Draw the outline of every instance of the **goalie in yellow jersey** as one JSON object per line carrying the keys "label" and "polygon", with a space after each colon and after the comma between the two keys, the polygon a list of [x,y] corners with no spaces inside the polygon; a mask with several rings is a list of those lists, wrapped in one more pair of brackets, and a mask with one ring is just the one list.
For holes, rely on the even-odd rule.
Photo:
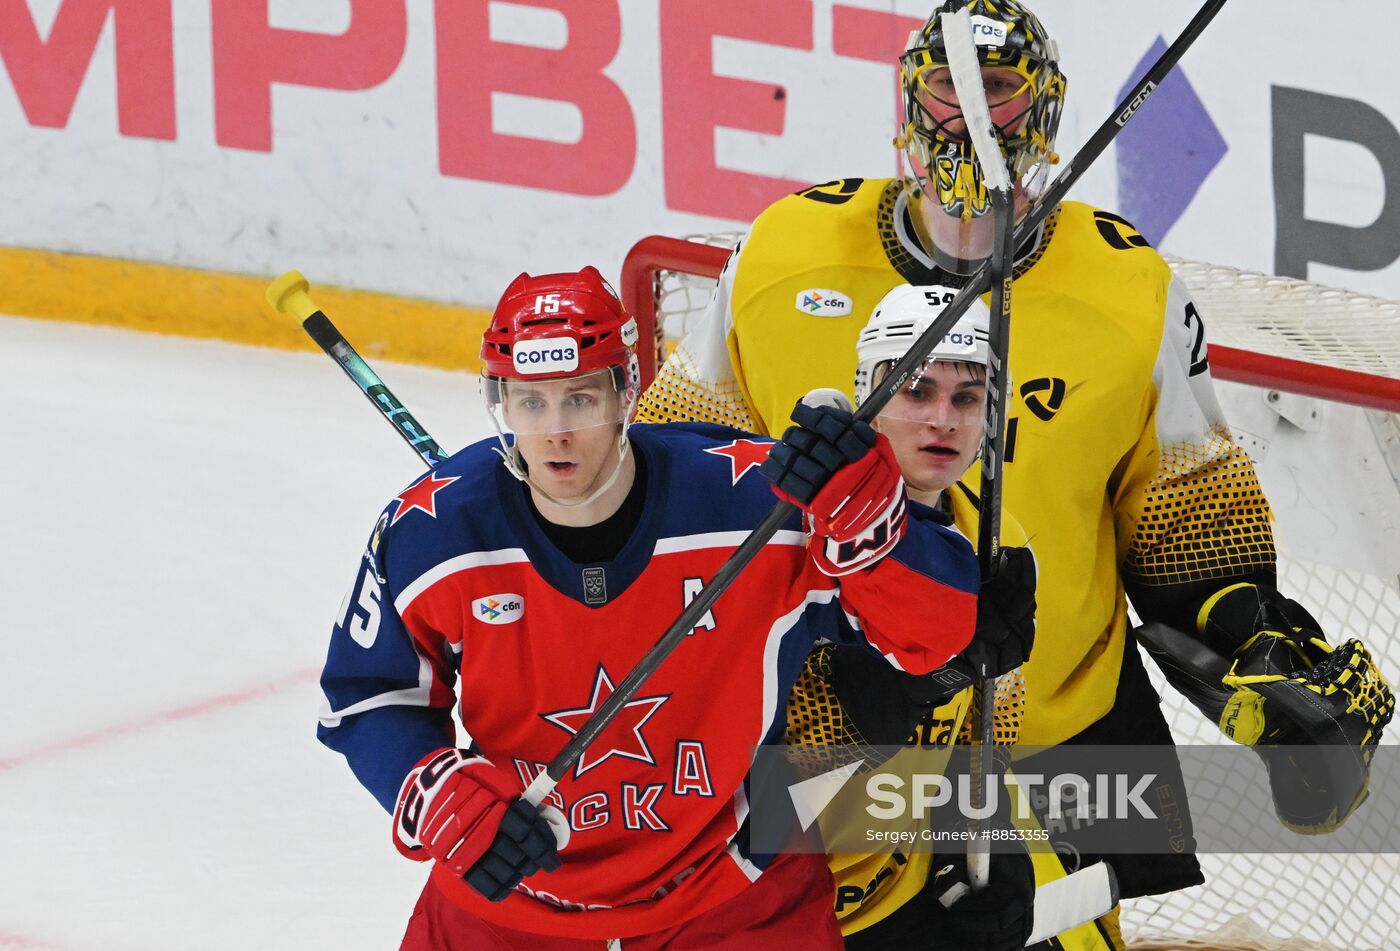
{"label": "goalie in yellow jersey", "polygon": [[[1281,744],[1347,744],[1356,755],[1325,764],[1336,775],[1322,779],[1285,755],[1269,763],[1276,808],[1285,823],[1322,832],[1344,821],[1364,797],[1371,754],[1395,702],[1366,650],[1354,640],[1332,648],[1308,612],[1278,592],[1270,510],[1247,454],[1232,439],[1211,384],[1204,323],[1185,286],[1131,224],[1110,212],[1066,200],[1016,249],[1004,498],[1035,545],[1039,574],[1038,639],[1024,671],[1026,711],[1021,744],[1169,744],[1172,740],[1128,625],[1128,598],[1141,618],[1190,635],[1188,645],[1159,637],[1152,644],[1171,681],[1234,738],[1267,750]],[[852,386],[858,334],[878,301],[896,284],[961,286],[988,254],[992,229],[985,187],[949,84],[938,13],[969,6],[996,134],[1017,179],[1016,208],[1025,209],[1058,159],[1053,144],[1066,87],[1053,39],[1032,12],[1015,0],[948,0],[913,38],[899,62],[906,120],[898,138],[913,171],[912,179],[842,179],[785,197],[760,214],[727,263],[714,297],[641,398],[640,420],[707,419],[762,433],[783,431],[796,400],[814,388]],[[1189,887],[1203,881],[1188,833],[1158,854],[1109,856],[1125,898]]]}

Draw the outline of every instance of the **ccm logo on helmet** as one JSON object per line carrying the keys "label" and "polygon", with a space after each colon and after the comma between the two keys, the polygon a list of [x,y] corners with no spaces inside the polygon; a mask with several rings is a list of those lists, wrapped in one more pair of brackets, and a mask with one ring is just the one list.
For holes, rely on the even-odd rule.
{"label": "ccm logo on helmet", "polygon": [[984,46],[1004,47],[1009,32],[1007,23],[994,20],[984,16],[972,16],[971,21],[972,34],[975,45]]}
{"label": "ccm logo on helmet", "polygon": [[520,373],[530,375],[555,374],[576,370],[579,365],[579,352],[577,341],[569,336],[519,341],[512,347],[512,357],[515,368]]}

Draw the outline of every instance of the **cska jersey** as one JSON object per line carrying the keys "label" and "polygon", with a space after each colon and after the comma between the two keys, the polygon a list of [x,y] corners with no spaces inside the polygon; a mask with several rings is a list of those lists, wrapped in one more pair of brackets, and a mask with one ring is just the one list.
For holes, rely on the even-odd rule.
{"label": "cska jersey", "polygon": [[[1021,742],[1052,746],[1087,728],[1112,707],[1128,630],[1127,581],[1140,614],[1194,627],[1194,621],[1153,613],[1186,602],[1179,591],[1219,588],[1221,579],[1275,570],[1271,515],[1250,461],[1229,434],[1211,384],[1203,318],[1166,263],[1124,219],[1083,204],[1066,201],[1043,223],[1038,241],[1017,262],[1012,302],[1004,500],[1035,544],[1039,572],[1036,645],[1025,671],[1028,705]],[[857,337],[882,295],[898,284],[959,284],[922,250],[912,231],[909,190],[902,181],[848,179],[782,198],[760,215],[727,264],[709,307],[692,325],[641,400],[639,419],[654,421],[693,418],[723,421],[759,432],[782,432],[796,401],[816,386],[853,390]],[[963,479],[977,485],[976,466]]]}
{"label": "cska jersey", "polygon": [[[334,630],[321,682],[326,698],[318,736],[345,757],[361,782],[391,811],[405,775],[424,754],[457,742],[450,719],[455,705],[477,751],[527,784],[561,750],[776,501],[767,482],[756,470],[772,444],[720,426],[633,426],[629,435],[647,470],[644,507],[635,531],[612,562],[576,565],[553,547],[527,508],[524,486],[507,473],[488,440],[465,449],[426,475],[386,506]],[[433,871],[443,891],[477,917],[538,933],[601,939],[647,933],[680,923],[737,894],[761,874],[766,861],[748,851],[746,780],[755,746],[783,736],[785,698],[813,644],[823,641],[868,645],[905,670],[935,669],[968,642],[974,625],[978,575],[970,544],[940,513],[912,504],[906,536],[877,564],[836,580],[815,569],[796,512],[587,751],[550,797],[573,829],[560,870],[528,877],[504,903],[491,904],[441,867]]]}

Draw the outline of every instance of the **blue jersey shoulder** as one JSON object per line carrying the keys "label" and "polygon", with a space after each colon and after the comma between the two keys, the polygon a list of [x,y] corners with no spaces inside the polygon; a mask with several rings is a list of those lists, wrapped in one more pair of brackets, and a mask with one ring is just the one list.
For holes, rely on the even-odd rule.
{"label": "blue jersey shoulder", "polygon": [[[757,525],[777,501],[768,480],[758,471],[774,441],[729,427],[706,423],[635,424],[630,431],[635,446],[648,457],[649,470],[661,476],[666,483],[663,489],[666,508],[661,534],[669,536],[749,530]],[[794,512],[790,528],[800,527]]]}
{"label": "blue jersey shoulder", "polygon": [[381,576],[387,576],[390,565],[397,578],[408,579],[454,555],[472,552],[517,547],[519,543],[502,511],[501,492],[517,485],[512,477],[504,488],[498,474],[503,468],[495,437],[469,445],[414,480],[384,507],[367,552],[379,564]]}

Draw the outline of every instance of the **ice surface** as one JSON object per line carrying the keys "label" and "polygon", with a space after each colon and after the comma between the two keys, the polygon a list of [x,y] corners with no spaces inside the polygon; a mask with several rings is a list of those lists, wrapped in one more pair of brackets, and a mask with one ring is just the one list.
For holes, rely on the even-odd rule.
{"label": "ice surface", "polygon": [[[337,757],[314,740],[319,694],[315,681],[333,618],[380,507],[423,469],[399,438],[327,357],[0,317],[0,575],[3,713],[0,717],[0,948],[33,951],[162,951],[280,949],[351,951],[396,948],[427,869],[398,857],[388,838],[388,818]],[[391,388],[449,452],[488,432],[473,376],[388,364],[375,366]]]}

